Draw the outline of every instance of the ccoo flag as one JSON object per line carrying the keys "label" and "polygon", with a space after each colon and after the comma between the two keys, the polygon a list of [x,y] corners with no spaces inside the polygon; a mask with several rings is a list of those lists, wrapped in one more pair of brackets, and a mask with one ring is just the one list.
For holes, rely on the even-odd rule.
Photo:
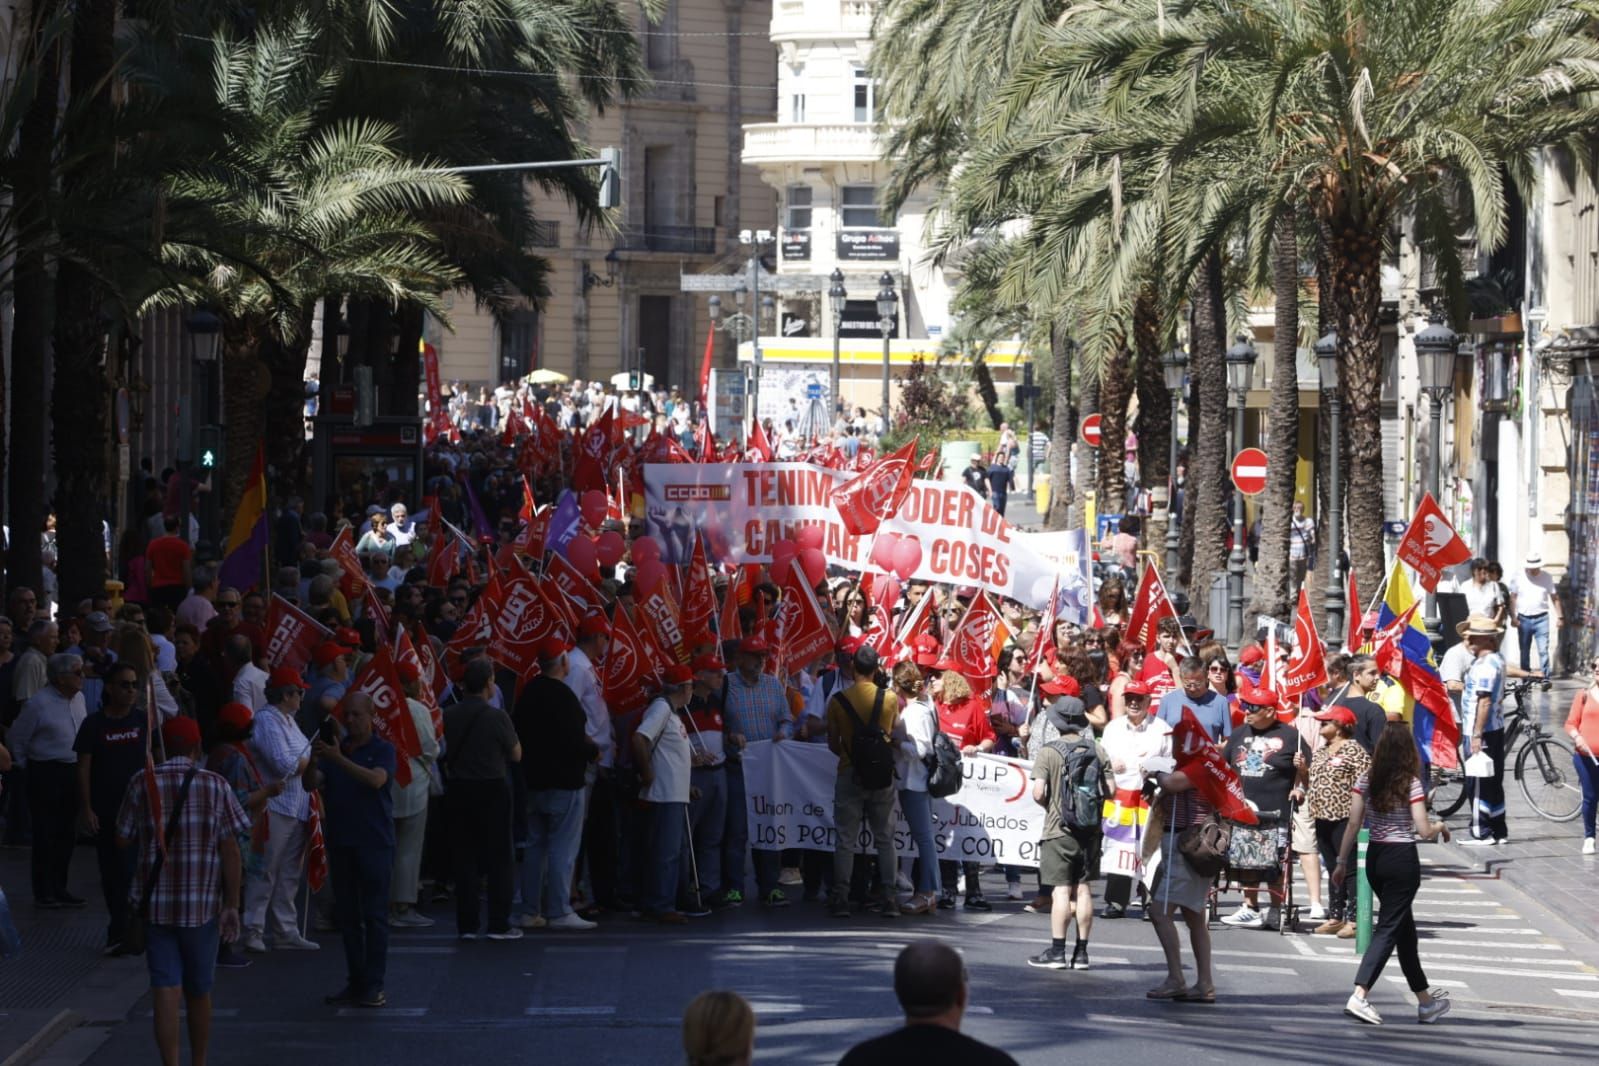
{"label": "ccoo flag", "polygon": [[259,443],[243,495],[236,510],[219,576],[220,585],[243,590],[267,587],[262,575],[265,571],[268,536],[267,495],[264,473],[264,448]]}

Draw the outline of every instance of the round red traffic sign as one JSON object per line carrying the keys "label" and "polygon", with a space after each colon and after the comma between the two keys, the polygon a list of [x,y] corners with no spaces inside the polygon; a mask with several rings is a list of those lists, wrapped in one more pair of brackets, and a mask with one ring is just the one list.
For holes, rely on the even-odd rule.
{"label": "round red traffic sign", "polygon": [[1231,463],[1230,474],[1232,482],[1243,494],[1253,496],[1263,491],[1266,486],[1267,464],[1267,454],[1256,448],[1245,448],[1236,455]]}
{"label": "round red traffic sign", "polygon": [[1080,428],[1080,437],[1083,443],[1094,448],[1098,448],[1102,442],[1101,422],[1103,417],[1099,414],[1091,414],[1083,419]]}

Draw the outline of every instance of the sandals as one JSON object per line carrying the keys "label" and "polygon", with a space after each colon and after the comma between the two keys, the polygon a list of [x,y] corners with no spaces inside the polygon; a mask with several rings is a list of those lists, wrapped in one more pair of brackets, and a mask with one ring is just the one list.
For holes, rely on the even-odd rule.
{"label": "sandals", "polygon": [[1217,1001],[1214,989],[1204,990],[1194,987],[1185,990],[1180,994],[1174,997],[1174,1001],[1184,1003],[1213,1004]]}
{"label": "sandals", "polygon": [[1186,985],[1173,988],[1170,984],[1163,984],[1156,988],[1149,990],[1145,993],[1147,1000],[1175,1000],[1187,994],[1189,990]]}

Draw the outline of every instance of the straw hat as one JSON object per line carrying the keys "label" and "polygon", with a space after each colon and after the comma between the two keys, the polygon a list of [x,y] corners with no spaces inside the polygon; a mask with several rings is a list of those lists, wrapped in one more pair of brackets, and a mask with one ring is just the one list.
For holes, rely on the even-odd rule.
{"label": "straw hat", "polygon": [[1498,637],[1503,635],[1504,628],[1486,616],[1479,614],[1473,614],[1456,626],[1457,632],[1463,638],[1478,637]]}

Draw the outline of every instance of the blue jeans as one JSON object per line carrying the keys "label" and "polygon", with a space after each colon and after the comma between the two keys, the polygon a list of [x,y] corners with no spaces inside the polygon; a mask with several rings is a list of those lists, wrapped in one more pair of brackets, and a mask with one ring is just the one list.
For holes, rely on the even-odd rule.
{"label": "blue jeans", "polygon": [[742,762],[728,761],[726,768],[726,818],[721,850],[722,891],[738,891],[742,896],[745,888],[745,851],[749,850],[755,873],[758,894],[762,897],[776,889],[781,867],[780,852],[749,848],[747,804]]}
{"label": "blue jeans", "polygon": [[203,925],[194,927],[148,924],[146,957],[151,986],[156,989],[182,987],[184,996],[189,999],[198,999],[208,996],[213,986],[220,938],[218,918],[214,918]]}
{"label": "blue jeans", "polygon": [[391,877],[395,848],[385,845],[337,846],[328,849],[335,902],[335,914],[341,931],[347,966],[347,987],[358,995],[376,993],[384,989],[389,931],[388,918]]}
{"label": "blue jeans", "polygon": [[1582,804],[1581,809],[1585,838],[1595,837],[1596,819],[1596,809],[1599,809],[1599,769],[1588,754],[1579,752],[1574,754],[1575,770],[1582,789]]}
{"label": "blue jeans", "polygon": [[645,873],[646,883],[642,909],[648,915],[676,910],[676,896],[679,880],[687,821],[687,803],[651,803],[649,833],[649,867]]}
{"label": "blue jeans", "polygon": [[936,893],[939,889],[937,854],[930,809],[931,798],[928,792],[902,789],[899,793],[901,809],[917,847],[917,857],[914,868],[914,884],[916,892],[924,894]]}
{"label": "blue jeans", "polygon": [[1550,615],[1546,613],[1536,616],[1519,615],[1517,619],[1517,626],[1520,655],[1520,665],[1523,670],[1530,670],[1529,655],[1534,639],[1537,643],[1539,667],[1544,674],[1551,675],[1553,671],[1549,656],[1549,637]]}
{"label": "blue jeans", "polygon": [[706,902],[720,887],[722,880],[721,852],[727,815],[727,796],[726,773],[724,767],[695,767],[691,774],[691,785],[699,790],[699,798],[691,800],[689,807],[690,838],[687,845],[692,849],[693,866],[685,868],[682,875],[683,886],[691,891],[693,874],[697,874],[702,904]]}
{"label": "blue jeans", "polygon": [[521,906],[526,915],[540,914],[542,889],[542,913],[545,918],[554,921],[571,912],[570,897],[578,850],[581,844],[584,812],[583,790],[551,789],[530,791],[527,800],[528,840],[520,870]]}

